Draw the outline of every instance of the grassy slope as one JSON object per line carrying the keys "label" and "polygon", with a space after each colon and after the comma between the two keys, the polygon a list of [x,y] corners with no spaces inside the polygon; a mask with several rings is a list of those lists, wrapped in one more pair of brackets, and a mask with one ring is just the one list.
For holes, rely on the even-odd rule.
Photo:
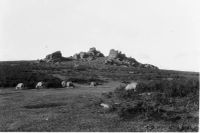
{"label": "grassy slope", "polygon": [[[0,131],[171,131],[172,123],[164,121],[144,121],[139,118],[125,121],[120,119],[113,113],[106,112],[100,108],[99,103],[101,101],[100,94],[104,91],[112,91],[119,85],[119,81],[144,80],[161,80],[167,78],[198,78],[200,73],[189,72],[185,72],[162,70],[153,70],[112,66],[102,65],[102,59],[89,62],[67,62],[59,64],[38,64],[34,62],[6,62],[0,63],[0,67],[4,65],[22,65],[32,72],[42,72],[63,79],[75,78],[84,79],[95,78],[109,81],[94,89],[89,87],[85,84],[78,85],[77,89],[64,89],[60,88],[56,89],[32,90],[27,90],[15,91],[14,88],[0,88]],[[81,65],[77,68],[72,67],[76,63]],[[155,129],[148,129],[153,124]]]}
{"label": "grassy slope", "polygon": [[147,128],[144,128],[152,124],[157,128],[152,131],[165,131],[169,130],[168,125],[170,123],[162,121],[158,123],[154,122],[154,123],[147,121],[141,121],[140,119],[136,119],[133,121],[124,121],[119,118],[116,114],[112,113],[106,112],[99,106],[100,101],[100,94],[104,91],[111,91],[120,84],[116,82],[105,84],[105,86],[94,88],[88,88],[87,86],[83,86],[73,89],[62,89],[64,88],[56,89],[32,90],[27,90],[15,91],[11,88],[2,90],[0,99],[1,103],[0,110],[0,131],[151,131]]}
{"label": "grassy slope", "polygon": [[114,86],[118,84],[114,83],[109,84],[100,88],[90,88],[87,86],[81,86],[74,89],[65,89],[61,88],[57,90],[56,89],[40,90],[29,90],[15,91],[11,89],[5,89],[1,91],[1,105],[0,118],[1,116],[0,127],[1,131],[105,131],[112,130],[107,126],[112,126],[112,119],[105,115],[101,109],[99,113],[100,107],[95,105],[95,103],[99,104],[99,97],[103,90],[113,90],[114,88],[107,87],[111,85]]}

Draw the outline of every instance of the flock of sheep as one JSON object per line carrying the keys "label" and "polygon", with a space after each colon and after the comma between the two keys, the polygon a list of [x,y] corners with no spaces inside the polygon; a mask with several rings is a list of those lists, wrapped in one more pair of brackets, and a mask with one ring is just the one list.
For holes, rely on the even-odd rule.
{"label": "flock of sheep", "polygon": [[[62,81],[61,84],[63,88],[67,87],[68,88],[73,88],[76,86],[70,81]],[[136,82],[132,82],[132,83],[126,85],[125,90],[132,90],[136,91],[137,82],[136,84]],[[45,88],[45,83],[41,81],[42,82],[38,82],[35,87],[37,89]],[[26,87],[24,85],[23,83],[18,83],[16,87],[16,90],[20,90]],[[110,108],[109,104],[103,103],[101,103],[100,106],[101,106],[105,109],[109,109]],[[90,85],[92,87],[99,85],[95,82],[91,82]]]}
{"label": "flock of sheep", "polygon": [[[67,87],[68,88],[73,88],[76,86],[70,81],[62,81],[61,84],[63,88]],[[40,89],[45,88],[45,83],[42,81],[41,81],[37,83],[35,87],[36,89]],[[25,87],[24,83],[18,83],[16,87],[16,90],[24,89]],[[92,82],[91,81],[90,86],[95,86],[98,84],[96,82]]]}
{"label": "flock of sheep", "polygon": [[[65,87],[69,88],[73,88],[76,86],[70,81],[63,81],[62,80],[61,85],[64,89]],[[137,83],[135,82],[133,82],[129,84],[125,87],[125,90],[129,90],[134,89],[135,92],[136,90]],[[35,87],[37,89],[47,88],[45,86],[45,82],[41,81],[37,83]],[[16,90],[24,89],[25,87],[24,83],[18,83],[16,87]],[[93,87],[99,85],[95,82],[91,82],[90,85],[91,86]]]}

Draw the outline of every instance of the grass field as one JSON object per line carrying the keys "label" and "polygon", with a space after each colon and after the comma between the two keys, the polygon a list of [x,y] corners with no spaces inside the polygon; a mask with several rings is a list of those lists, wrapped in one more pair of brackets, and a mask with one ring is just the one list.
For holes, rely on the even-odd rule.
{"label": "grass field", "polygon": [[[104,114],[99,105],[100,99],[99,100],[102,91],[111,91],[119,83],[113,82],[100,87],[93,88],[88,86],[78,85],[78,87],[71,89],[64,88],[35,90],[36,89],[28,90],[23,90],[17,91],[12,88],[2,89],[0,93],[0,120],[0,131],[107,131],[115,129],[117,127],[113,123],[113,115],[109,114]],[[110,86],[114,86],[111,88]]]}
{"label": "grass field", "polygon": [[165,121],[147,121],[137,117],[133,119],[129,120],[123,120],[114,113],[106,111],[99,106],[101,102],[101,94],[104,90],[105,92],[112,91],[121,83],[117,82],[109,82],[101,86],[95,87],[90,87],[86,85],[75,85],[78,87],[69,89],[67,88],[61,88],[53,89],[55,88],[36,90],[37,89],[27,90],[21,90],[17,91],[13,88],[1,89],[0,92],[0,131],[100,131],[117,131],[173,131],[173,123]]}
{"label": "grass field", "polygon": [[[115,132],[121,131],[125,132],[140,131],[149,131],[154,132],[163,131],[198,131],[199,117],[199,90],[199,73],[195,72],[186,72],[166,70],[155,70],[131,67],[111,66],[103,65],[100,59],[89,62],[79,62],[79,67],[73,67],[75,62],[63,62],[59,64],[35,63],[34,61],[14,62],[0,62],[0,131],[75,131],[94,131],[98,132],[102,131],[106,132],[110,131]],[[113,103],[120,99],[110,98],[109,100],[102,96],[102,92],[113,92],[121,84],[131,82],[131,81],[144,82],[143,91],[154,91],[163,92],[169,95],[168,99],[172,99],[173,103],[167,104],[169,111],[172,107],[174,108],[171,112],[167,112],[169,117],[174,117],[173,114],[178,110],[174,107],[181,108],[181,118],[176,121],[165,119],[146,119],[141,112],[134,117],[129,119],[121,118],[118,111],[112,111],[103,109],[99,104],[108,100]],[[63,80],[69,80],[75,83],[76,88],[60,88],[60,82]],[[47,89],[32,89],[38,81],[44,81],[48,83]],[[126,111],[131,108],[129,99],[120,101],[126,106],[122,106],[125,110],[120,111],[126,115]],[[24,82],[27,87],[27,90],[15,90],[15,86],[20,82]],[[92,80],[102,84],[96,87],[90,87],[89,84]],[[122,96],[132,96],[120,92]],[[135,102],[133,99],[131,102]]]}

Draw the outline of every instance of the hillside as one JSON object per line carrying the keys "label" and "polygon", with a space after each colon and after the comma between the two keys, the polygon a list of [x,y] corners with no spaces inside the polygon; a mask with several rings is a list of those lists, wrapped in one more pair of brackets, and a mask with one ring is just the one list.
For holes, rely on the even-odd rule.
{"label": "hillside", "polygon": [[[110,50],[109,56],[106,56],[94,48],[86,52],[81,52],[69,57],[63,57],[60,51],[47,55],[43,60],[25,61],[10,61],[0,62],[0,121],[0,131],[94,131],[92,132],[102,131],[106,132],[111,131],[127,131],[131,132],[138,131],[164,132],[169,131],[198,131],[199,105],[199,73],[195,72],[188,72],[158,69],[157,67],[149,64],[142,64],[133,58],[129,57],[116,50]],[[61,83],[62,80],[71,81],[75,84],[75,88],[62,88]],[[126,84],[132,82],[137,82],[136,92],[131,90],[127,91],[124,89]],[[47,89],[35,89],[35,84],[40,81],[45,81]],[[25,90],[15,90],[15,86],[22,82],[26,86]],[[110,109],[105,109],[100,106],[101,102],[109,105]],[[94,88],[90,86],[91,80],[100,84]]]}
{"label": "hillside", "polygon": [[172,78],[173,79],[182,79],[187,78],[198,79],[200,73],[193,72],[189,72],[175,71],[167,70],[153,69],[137,67],[126,67],[119,65],[120,66],[112,65],[108,65],[101,62],[105,62],[105,57],[100,57],[100,58],[90,61],[74,60],[54,63],[50,63],[34,61],[24,61],[0,62],[0,86],[5,87],[14,87],[17,83],[36,80],[32,82],[36,82],[45,79],[45,81],[49,78],[57,78],[61,80],[67,80],[71,78],[84,79],[92,79],[96,80],[106,79],[121,81],[146,80],[163,80]]}

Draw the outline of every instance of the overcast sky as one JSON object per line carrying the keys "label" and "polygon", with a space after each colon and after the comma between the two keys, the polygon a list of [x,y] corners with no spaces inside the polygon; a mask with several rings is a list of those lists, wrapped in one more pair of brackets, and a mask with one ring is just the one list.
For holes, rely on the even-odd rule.
{"label": "overcast sky", "polygon": [[44,58],[48,54],[55,51],[60,50],[65,57],[69,56],[81,51],[87,51],[91,47],[95,47],[106,55],[108,55],[110,49],[114,48],[121,51],[127,55],[133,57],[141,63],[149,63],[157,66],[163,69],[184,70],[195,71],[200,71],[200,43],[200,0],[0,0],[0,61],[11,60],[31,60]]}

